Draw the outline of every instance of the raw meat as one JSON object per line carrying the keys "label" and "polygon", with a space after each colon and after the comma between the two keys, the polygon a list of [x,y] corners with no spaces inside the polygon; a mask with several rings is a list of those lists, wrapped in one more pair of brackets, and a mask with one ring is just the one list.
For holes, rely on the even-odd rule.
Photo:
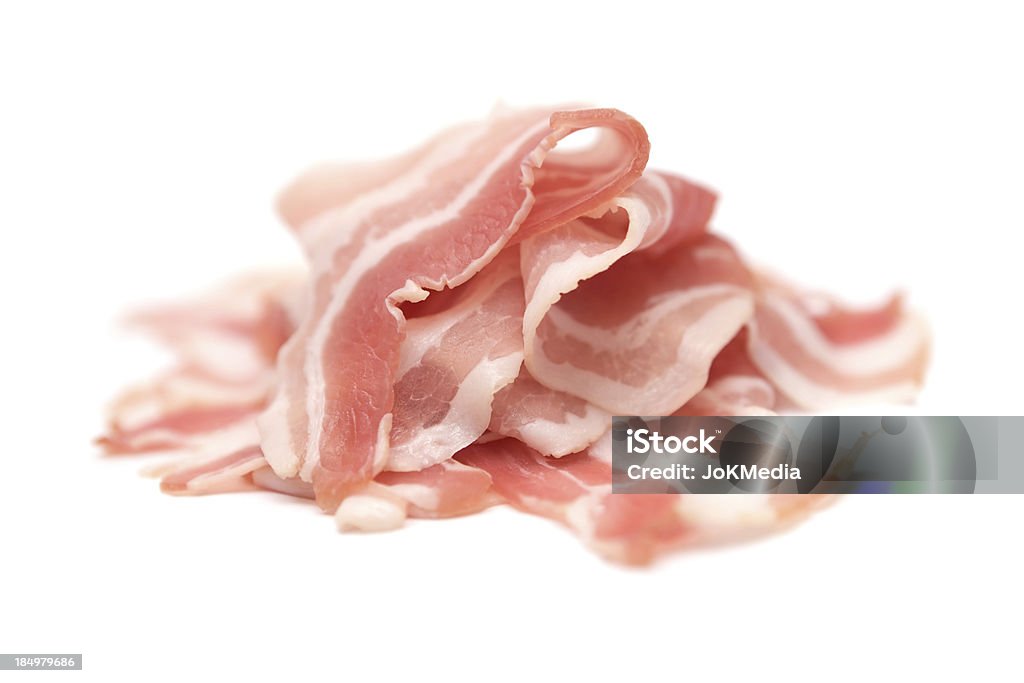
{"label": "raw meat", "polygon": [[[642,125],[612,109],[498,111],[486,121],[451,128],[406,155],[370,164],[320,166],[293,183],[280,198],[280,212],[308,256],[308,270],[257,273],[183,304],[151,307],[132,319],[172,347],[177,363],[152,381],[126,390],[113,404],[107,433],[98,441],[109,454],[163,453],[170,458],[148,468],[167,493],[188,495],[263,490],[316,501],[344,532],[395,529],[409,517],[438,518],[475,513],[498,503],[558,520],[609,560],[641,564],[673,548],[735,540],[784,528],[827,501],[815,495],[612,494],[611,415],[763,415],[792,410],[820,410],[851,401],[910,400],[922,382],[928,358],[928,329],[896,296],[875,309],[855,310],[751,268],[729,241],[708,231],[716,194],[689,179],[645,168],[650,148]],[[583,127],[600,130],[597,142],[582,151],[557,150],[557,142]]]}

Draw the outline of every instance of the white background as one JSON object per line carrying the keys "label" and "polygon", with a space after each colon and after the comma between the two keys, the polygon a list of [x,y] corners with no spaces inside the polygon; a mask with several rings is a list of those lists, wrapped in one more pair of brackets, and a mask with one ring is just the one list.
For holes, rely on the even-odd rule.
{"label": "white background", "polygon": [[299,254],[271,210],[274,192],[304,165],[320,159],[359,159],[399,151],[455,120],[484,115],[497,100],[521,105],[581,100],[623,108],[648,126],[653,163],[708,182],[723,195],[715,224],[750,256],[799,279],[868,302],[899,286],[929,315],[936,336],[933,370],[917,411],[935,414],[1023,414],[1020,308],[1024,165],[1021,18],[1010,3],[861,3],[659,4],[631,3],[423,3],[410,7],[280,4],[276,8],[176,3],[159,10],[140,4],[5,2],[0,10],[0,264],[4,316],[0,379],[5,453],[0,478],[0,652],[84,652],[85,672],[33,675],[95,680],[206,679],[240,673],[289,680],[682,679],[949,679],[960,674],[1021,680],[1021,497],[865,497],[846,500],[790,533],[747,546],[675,556],[647,571],[625,570],[602,563],[556,525],[503,510],[380,536],[339,536],[312,508],[266,494],[175,500],[136,475],[140,462],[100,460],[89,441],[101,428],[101,406],[122,384],[152,371],[165,358],[143,341],[119,335],[113,321],[134,303],[186,293],[254,264],[290,262]]}

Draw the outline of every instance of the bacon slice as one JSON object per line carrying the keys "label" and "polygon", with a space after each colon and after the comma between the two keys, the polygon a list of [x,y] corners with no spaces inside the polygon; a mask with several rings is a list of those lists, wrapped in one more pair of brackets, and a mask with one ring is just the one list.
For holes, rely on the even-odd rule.
{"label": "bacon slice", "polygon": [[433,313],[413,318],[407,322],[396,378],[388,469],[399,471],[421,470],[446,460],[482,435],[491,419],[491,405],[494,394],[515,379],[522,363],[522,314],[524,305],[518,253],[512,249],[505,251],[468,283],[452,291],[447,307]]}
{"label": "bacon slice", "polygon": [[423,518],[442,518],[475,513],[500,501],[491,491],[491,477],[482,470],[464,465],[454,460],[448,460],[418,472],[383,472],[359,491],[345,498],[335,513],[335,520],[339,530],[381,531],[400,527],[407,516]]}
{"label": "bacon slice", "polygon": [[681,415],[710,416],[719,416],[770,415],[775,414],[772,409],[776,401],[774,387],[761,377],[748,375],[730,375],[713,380],[703,389],[674,414]]}
{"label": "bacon slice", "polygon": [[161,472],[161,488],[165,493],[179,494],[207,494],[254,490],[254,485],[248,476],[255,471],[266,466],[261,450],[258,445],[251,445],[226,454],[202,459],[188,458]]}
{"label": "bacon slice", "polygon": [[[449,460],[417,472],[384,472],[358,492],[347,497],[335,513],[336,524],[341,531],[384,531],[400,527],[408,516],[422,518],[442,518],[474,513],[502,501],[491,490],[491,477],[481,470],[463,465],[455,460]],[[270,467],[265,466],[252,473],[252,480],[258,487],[292,496],[315,499],[313,485],[296,478],[284,480],[277,476]]]}
{"label": "bacon slice", "polygon": [[98,441],[108,453],[136,453],[187,448],[221,437],[226,432],[244,430],[263,407],[274,383],[273,366],[277,351],[294,328],[300,305],[298,299],[300,274],[290,271],[268,271],[241,277],[183,304],[151,306],[130,316],[129,322],[167,343],[178,357],[178,365],[153,380],[127,390],[110,405],[108,432]]}
{"label": "bacon slice", "polygon": [[96,441],[110,454],[132,454],[186,448],[206,441],[212,433],[232,429],[242,421],[254,419],[264,404],[270,386],[266,381],[244,382],[228,382],[192,368],[178,368],[156,379],[128,390],[110,406],[108,432]]}
{"label": "bacon slice", "polygon": [[[704,387],[713,358],[749,319],[753,305],[748,273],[728,243],[709,235],[658,253],[636,252],[620,260],[620,253],[642,241],[642,235],[628,236],[620,245],[602,249],[595,245],[611,240],[579,221],[523,244],[526,273],[527,308],[524,320],[525,362],[532,376],[547,387],[574,394],[613,414],[664,414],[672,412]],[[630,231],[642,223],[647,204],[634,204],[637,214],[630,222]],[[580,285],[582,274],[597,273]]]}
{"label": "bacon slice", "polygon": [[610,414],[580,398],[567,393],[550,389],[537,382],[524,367],[513,383],[505,387],[494,396],[489,430],[495,436],[512,436],[545,455],[558,457],[586,449],[606,432],[611,419]]}
{"label": "bacon slice", "polygon": [[[360,491],[346,498],[335,513],[336,523],[340,531],[385,531],[401,527],[407,517],[435,519],[475,513],[503,501],[492,491],[490,476],[481,470],[463,465],[455,460],[450,460],[418,472],[384,472]],[[315,499],[313,485],[296,478],[283,480],[268,465],[252,473],[252,481],[260,488],[296,497]]]}
{"label": "bacon slice", "polygon": [[923,381],[929,355],[929,335],[923,319],[904,307],[900,298],[896,296],[875,310],[849,309],[822,295],[809,296],[777,279],[761,276],[758,283],[756,313],[750,322],[747,349],[752,363],[796,406],[810,410],[855,403],[907,402],[915,395]]}
{"label": "bacon slice", "polygon": [[184,366],[211,376],[234,382],[268,377],[279,349],[293,332],[302,307],[301,294],[304,274],[295,270],[255,272],[235,278],[225,284],[182,303],[150,306],[136,312],[128,318],[128,323],[159,339],[176,352]]}
{"label": "bacon slice", "polygon": [[[521,227],[529,233],[570,220],[606,202],[635,181],[645,165],[648,152],[646,136],[638,123],[616,111],[596,110],[541,115],[538,111],[506,114],[452,131],[386,172],[390,181],[357,198],[339,193],[338,203],[297,228],[312,261],[311,310],[278,356],[278,393],[259,421],[265,455],[279,476],[313,481],[319,505],[333,511],[347,494],[361,487],[387,464],[394,403],[394,381],[405,324],[400,304],[422,300],[432,291],[462,284],[489,262]],[[601,146],[581,163],[575,154],[552,164],[547,175],[537,171],[556,142],[574,130],[600,125],[621,135],[616,144]]]}
{"label": "bacon slice", "polygon": [[681,408],[674,415],[717,416],[768,415],[773,414],[777,404],[776,388],[765,378],[751,361],[747,352],[747,332],[745,328],[718,354],[712,364],[707,385]]}
{"label": "bacon slice", "polygon": [[679,544],[694,534],[676,512],[674,497],[666,495],[612,496],[610,465],[583,452],[556,459],[546,458],[516,440],[504,439],[489,444],[471,447],[457,456],[459,461],[486,471],[492,477],[494,489],[517,509],[554,519],[571,528],[592,548],[608,558],[629,563],[643,563],[649,561],[661,547]]}
{"label": "bacon slice", "polygon": [[797,521],[827,502],[828,496],[806,495],[779,495],[611,494],[611,465],[591,453],[580,453],[556,459],[545,457],[514,439],[504,439],[489,444],[473,446],[456,456],[460,461],[486,471],[492,477],[494,489],[512,505],[524,511],[553,519],[569,527],[592,549],[609,559],[631,564],[645,564],[664,552],[680,547],[721,543],[777,531]]}
{"label": "bacon slice", "polygon": [[523,243],[522,256],[527,302],[524,324],[525,362],[532,376],[547,387],[573,394],[614,414],[660,414],[674,409],[702,389],[714,356],[748,319],[752,308],[747,271],[727,244],[704,234],[715,196],[699,186],[665,174],[650,173],[616,200],[600,221],[577,220]]}

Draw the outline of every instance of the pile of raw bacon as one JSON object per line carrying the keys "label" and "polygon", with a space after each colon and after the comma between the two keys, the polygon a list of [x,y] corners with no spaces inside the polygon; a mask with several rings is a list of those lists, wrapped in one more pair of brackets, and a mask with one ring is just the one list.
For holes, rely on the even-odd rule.
{"label": "pile of raw bacon", "polygon": [[[609,559],[643,563],[665,549],[773,530],[799,518],[816,504],[817,496],[611,495],[610,415],[753,414],[787,410],[822,410],[843,402],[909,400],[922,380],[927,354],[925,327],[895,298],[877,310],[853,311],[753,271],[726,240],[707,232],[715,194],[679,176],[645,169],[650,145],[640,123],[615,109],[503,111],[484,121],[452,128],[403,156],[379,163],[318,167],[295,182],[280,198],[280,211],[307,254],[308,272],[254,274],[196,302],[150,309],[134,317],[179,353],[178,367],[117,399],[103,444],[109,453],[171,451],[179,458],[160,468],[163,490],[187,495],[263,488],[312,499],[344,529],[379,530],[399,527],[407,517],[437,518],[473,513],[498,503],[561,521]],[[583,151],[558,151],[555,144],[576,130],[598,127],[598,142]]]}

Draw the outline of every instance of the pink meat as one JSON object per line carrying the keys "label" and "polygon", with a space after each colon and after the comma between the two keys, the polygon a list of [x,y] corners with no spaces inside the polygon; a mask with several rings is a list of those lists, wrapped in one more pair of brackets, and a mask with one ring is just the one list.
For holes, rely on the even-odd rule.
{"label": "pink meat", "polygon": [[[359,491],[349,496],[343,501],[335,515],[337,526],[344,531],[378,531],[396,528],[403,524],[407,516],[422,518],[440,518],[471,514],[501,501],[491,489],[491,479],[487,472],[461,464],[453,459],[416,472],[383,472]],[[285,480],[278,477],[268,465],[252,473],[252,481],[258,487],[292,496],[314,499],[313,485],[296,478]]]}
{"label": "pink meat", "polygon": [[776,389],[761,373],[751,361],[747,352],[747,332],[745,328],[720,351],[712,364],[706,386],[684,405],[673,414],[678,415],[715,416],[756,415],[773,414],[777,404]]}
{"label": "pink meat", "polygon": [[657,556],[680,546],[726,542],[791,524],[826,502],[826,497],[813,495],[752,495],[736,496],[669,494],[611,494],[611,464],[586,452],[555,459],[545,457],[514,439],[503,440],[472,447],[456,456],[461,462],[484,470],[492,477],[494,489],[512,505],[524,511],[553,519],[567,526],[594,550],[612,560],[633,564],[647,563]]}
{"label": "pink meat", "polygon": [[[307,253],[308,273],[258,273],[184,304],[153,307],[132,319],[171,346],[178,364],[152,381],[125,391],[112,406],[109,428],[100,443],[108,453],[170,452],[175,458],[150,468],[168,494],[201,494],[263,489],[316,500],[344,531],[398,528],[409,517],[437,518],[473,513],[500,502],[562,522],[606,558],[640,564],[681,545],[712,543],[775,531],[828,500],[817,496],[616,495],[611,493],[611,415],[759,415],[796,408],[824,409],[843,402],[907,400],[921,384],[928,355],[927,329],[898,296],[873,309],[858,310],[751,270],[728,241],[708,233],[715,193],[680,177],[645,169],[649,150],[645,131],[636,121],[615,110],[500,111],[486,121],[452,128],[404,156],[371,164],[319,167],[297,180],[280,197],[280,211]],[[587,126],[600,129],[599,142],[584,151],[554,150],[559,139]]]}
{"label": "pink meat", "polygon": [[517,378],[522,361],[522,314],[524,303],[517,250],[504,251],[468,283],[454,290],[445,299],[445,308],[408,320],[395,378],[393,416],[387,469],[401,471],[421,470],[446,460],[482,435],[491,419],[491,405],[494,394]]}
{"label": "pink meat", "polygon": [[380,531],[393,529],[402,525],[407,516],[422,518],[443,518],[474,513],[501,501],[491,490],[491,477],[484,471],[450,459],[420,471],[412,472],[382,472],[371,482],[344,499],[335,513],[335,521],[341,531]]}
{"label": "pink meat", "polygon": [[[529,234],[586,213],[617,195],[640,175],[647,158],[646,134],[632,119],[611,110],[591,110],[550,115],[537,112],[508,113],[449,132],[423,152],[396,163],[384,175],[390,179],[358,199],[341,192],[339,201],[297,228],[311,256],[311,310],[278,357],[278,392],[259,422],[265,455],[279,476],[313,481],[319,505],[333,511],[348,492],[358,489],[386,466],[395,399],[394,380],[406,327],[400,304],[425,299],[429,291],[462,284],[489,262],[521,227]],[[583,161],[573,155],[553,165],[551,174],[535,173],[555,143],[573,130],[599,125],[620,133],[613,146],[601,146]]]}
{"label": "pink meat", "polygon": [[301,306],[299,300],[303,278],[302,272],[286,271],[264,271],[238,277],[224,285],[183,303],[150,306],[133,314],[128,320],[130,324],[157,338],[175,350],[183,365],[213,377],[236,381],[268,377],[280,348],[294,330]]}
{"label": "pink meat", "polygon": [[492,435],[514,437],[543,454],[556,457],[586,449],[607,431],[611,415],[583,399],[568,393],[551,389],[539,384],[524,367],[513,383],[505,387],[495,395],[489,429]]}
{"label": "pink meat", "polygon": [[855,403],[909,402],[921,387],[929,356],[929,333],[922,319],[905,308],[897,296],[876,309],[857,310],[846,307],[827,297],[806,295],[791,285],[762,276],[758,279],[756,312],[749,324],[747,350],[752,361],[766,378],[797,407],[812,410]]}
{"label": "pink meat", "polygon": [[[551,251],[543,248],[529,255],[534,268],[544,271],[539,275],[527,274],[527,313],[524,321],[526,364],[532,376],[544,385],[579,396],[613,414],[667,414],[679,407],[704,387],[713,358],[749,319],[753,306],[748,273],[733,249],[724,240],[706,235],[658,253],[636,252],[578,286],[579,250],[550,262]],[[553,232],[536,239],[551,241],[558,239]]]}
{"label": "pink meat", "polygon": [[197,462],[184,462],[164,472],[161,481],[161,489],[167,493],[186,494],[221,493],[252,490],[254,486],[247,475],[265,466],[261,450],[258,445],[245,447],[222,456],[213,457]]}
{"label": "pink meat", "polygon": [[273,366],[278,350],[293,331],[299,307],[297,301],[299,275],[289,272],[263,272],[240,278],[182,304],[152,306],[131,316],[128,322],[166,343],[177,356],[178,364],[155,379],[124,391],[110,407],[108,433],[98,441],[110,453],[135,453],[190,448],[225,430],[241,428],[263,409],[274,382]]}

